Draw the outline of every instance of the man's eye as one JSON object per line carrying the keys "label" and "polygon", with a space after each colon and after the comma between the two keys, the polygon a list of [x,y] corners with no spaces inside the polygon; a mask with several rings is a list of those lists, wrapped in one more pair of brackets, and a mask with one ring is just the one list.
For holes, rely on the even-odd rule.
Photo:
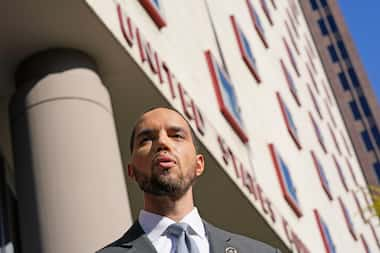
{"label": "man's eye", "polygon": [[146,142],[151,140],[152,138],[148,136],[144,136],[146,137],[142,137],[139,142],[141,144],[145,143]]}
{"label": "man's eye", "polygon": [[173,137],[175,138],[182,139],[185,137],[181,134],[174,134]]}

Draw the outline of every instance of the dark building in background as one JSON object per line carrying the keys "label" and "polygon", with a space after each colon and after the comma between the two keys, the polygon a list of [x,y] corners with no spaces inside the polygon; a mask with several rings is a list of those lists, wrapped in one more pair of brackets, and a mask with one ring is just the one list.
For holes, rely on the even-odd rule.
{"label": "dark building in background", "polygon": [[329,80],[347,128],[356,153],[368,184],[372,186],[380,186],[380,134],[379,129],[380,113],[377,101],[368,78],[343,17],[338,4],[336,0],[308,0],[299,2],[309,26]]}

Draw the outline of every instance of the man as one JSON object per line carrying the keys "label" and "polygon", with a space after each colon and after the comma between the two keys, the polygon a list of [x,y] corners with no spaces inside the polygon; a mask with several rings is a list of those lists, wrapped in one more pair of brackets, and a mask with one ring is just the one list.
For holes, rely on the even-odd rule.
{"label": "man", "polygon": [[195,181],[204,172],[204,157],[196,152],[192,130],[186,120],[177,111],[167,108],[155,108],[144,113],[137,122],[132,133],[130,146],[131,150],[131,160],[128,166],[128,175],[135,180],[144,193],[144,209],[140,211],[138,221],[119,239],[103,249],[98,253],[128,253],[132,252],[184,253],[274,253],[279,251],[265,244],[252,239],[224,231],[213,226],[201,219],[197,209],[194,205],[192,188]]}

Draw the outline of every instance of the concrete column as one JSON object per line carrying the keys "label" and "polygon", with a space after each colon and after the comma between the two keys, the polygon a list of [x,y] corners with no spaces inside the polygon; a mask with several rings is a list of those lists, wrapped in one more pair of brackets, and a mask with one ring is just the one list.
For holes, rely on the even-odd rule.
{"label": "concrete column", "polygon": [[65,49],[55,49],[33,55],[21,64],[16,73],[16,93],[12,100],[10,109],[12,134],[16,174],[16,188],[18,197],[22,246],[23,252],[34,253],[90,253],[119,237],[131,224],[130,210],[109,94],[96,72],[96,68],[89,57],[77,51]]}

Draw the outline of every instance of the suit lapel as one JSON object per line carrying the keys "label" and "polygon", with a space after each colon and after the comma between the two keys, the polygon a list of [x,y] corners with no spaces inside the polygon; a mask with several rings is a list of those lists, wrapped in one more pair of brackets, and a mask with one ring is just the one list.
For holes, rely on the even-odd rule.
{"label": "suit lapel", "polygon": [[204,221],[205,228],[207,236],[209,241],[210,247],[210,253],[225,253],[227,248],[231,247],[230,243],[231,239],[231,238],[228,234],[223,231]]}
{"label": "suit lapel", "polygon": [[133,225],[124,236],[114,243],[113,246],[117,246],[122,247],[126,249],[128,253],[138,252],[151,253],[157,253],[153,245],[147,237],[141,226],[137,221]]}

